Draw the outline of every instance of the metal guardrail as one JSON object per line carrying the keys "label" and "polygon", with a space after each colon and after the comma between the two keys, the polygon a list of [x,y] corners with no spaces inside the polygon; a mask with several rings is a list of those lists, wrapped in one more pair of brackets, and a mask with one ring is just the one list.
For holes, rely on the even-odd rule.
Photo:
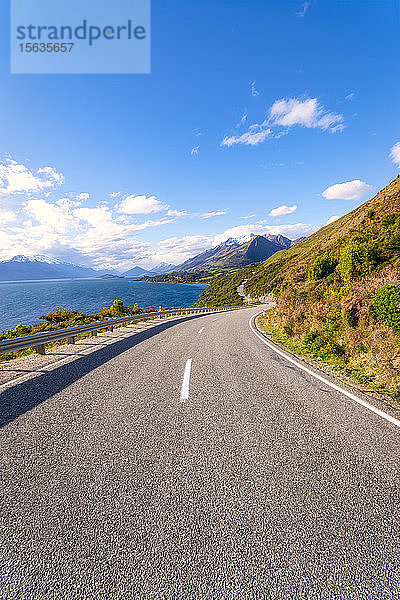
{"label": "metal guardrail", "polygon": [[144,313],[98,322],[94,322],[86,325],[46,332],[0,341],[0,354],[17,351],[28,348],[35,348],[36,352],[43,355],[45,354],[45,346],[50,343],[64,339],[71,344],[75,343],[75,337],[82,334],[89,333],[96,337],[98,331],[105,330],[112,331],[115,326],[147,319],[168,316],[177,316],[195,314],[206,314],[212,312],[224,312],[243,308],[241,305],[234,307],[193,308],[160,311],[149,313]]}

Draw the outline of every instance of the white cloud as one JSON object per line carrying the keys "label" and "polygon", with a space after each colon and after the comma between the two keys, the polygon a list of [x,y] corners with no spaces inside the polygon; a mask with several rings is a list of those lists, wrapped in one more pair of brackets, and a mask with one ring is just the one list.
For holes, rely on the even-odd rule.
{"label": "white cloud", "polygon": [[332,216],[327,220],[326,225],[330,224],[338,220],[341,217],[338,215],[334,215]]}
{"label": "white cloud", "polygon": [[351,101],[355,98],[355,94],[356,93],[352,92],[348,94],[347,94],[345,98],[346,100]]}
{"label": "white cloud", "polygon": [[129,215],[138,214],[147,214],[159,212],[168,209],[169,207],[163,204],[154,196],[148,196],[142,195],[138,196],[134,195],[130,195],[125,198],[117,207],[118,212]]}
{"label": "white cloud", "polygon": [[269,124],[290,127],[297,125],[309,128],[319,128],[333,132],[344,129],[343,120],[343,115],[327,112],[324,107],[319,104],[317,98],[312,98],[304,100],[299,100],[298,98],[278,99],[272,106],[269,112]]}
{"label": "white cloud", "polygon": [[200,215],[203,219],[208,219],[212,217],[228,214],[228,210],[221,210],[219,211],[213,211],[204,213]]}
{"label": "white cloud", "polygon": [[[344,130],[343,115],[327,112],[323,106],[319,104],[316,98],[301,100],[297,98],[290,98],[277,100],[271,107],[268,112],[268,119],[261,123],[257,123],[250,125],[247,131],[241,135],[237,135],[225,136],[220,145],[227,147],[239,144],[255,146],[265,141],[269,136],[277,139],[288,133],[288,129],[296,125],[308,128],[318,128],[332,132]],[[286,127],[287,130],[274,131],[271,127]]]}
{"label": "white cloud", "polygon": [[[57,257],[94,267],[127,269],[133,261],[150,260],[150,243],[137,241],[134,237],[137,232],[173,223],[179,217],[187,215],[186,211],[176,211],[161,203],[153,196],[132,196],[119,200],[119,205],[111,207],[104,201],[93,207],[86,207],[85,203],[90,197],[88,193],[70,194],[55,201],[49,201],[48,196],[54,188],[64,182],[64,176],[51,167],[43,167],[34,171],[10,159],[0,164],[0,194],[19,194],[28,196],[22,200],[18,200],[15,213],[0,207],[0,257],[5,258],[15,254],[37,255],[42,254],[52,257]],[[165,216],[158,219],[149,219],[144,222],[132,221],[131,215],[148,214],[166,210]],[[112,198],[118,198],[121,194],[115,191]],[[40,198],[34,197],[39,193],[44,195]],[[128,212],[120,212],[120,207]]]}
{"label": "white cloud", "polygon": [[264,124],[255,124],[251,126],[248,131],[243,134],[239,136],[227,136],[222,140],[221,145],[222,146],[230,147],[237,144],[242,144],[246,145],[255,146],[265,141],[268,137],[272,135],[272,130]]}
{"label": "white cloud", "polygon": [[234,127],[239,128],[244,125],[247,121],[248,116],[247,111],[245,111],[242,116],[240,120],[236,125],[236,126]]}
{"label": "white cloud", "polygon": [[69,230],[78,226],[78,220],[71,214],[70,210],[71,206],[67,203],[55,204],[49,203],[42,199],[30,199],[24,205],[24,209],[27,214],[36,221],[38,222],[42,229],[43,235],[56,234],[66,234]]}
{"label": "white cloud", "polygon": [[75,196],[78,201],[85,201],[89,199],[90,198],[90,194],[88,193],[81,193]]}
{"label": "white cloud", "polygon": [[239,218],[243,219],[248,219],[253,218],[257,216],[256,214],[250,214],[252,215],[242,216]]}
{"label": "white cloud", "polygon": [[270,214],[268,215],[274,217],[286,215],[294,213],[297,209],[297,205],[289,206],[285,205],[283,205],[271,210]]}
{"label": "white cloud", "polygon": [[352,181],[336,184],[327,188],[321,195],[326,199],[331,200],[335,199],[350,200],[359,200],[368,192],[372,189],[372,186],[360,180],[352,180]]}
{"label": "white cloud", "polygon": [[78,200],[73,200],[69,198],[62,198],[58,200],[57,200],[55,204],[61,207],[69,209],[73,208],[78,207],[82,204],[82,201]]}
{"label": "white cloud", "polygon": [[191,157],[192,156],[198,155],[198,152],[200,148],[199,144],[198,146],[197,146],[193,148],[192,149],[190,155],[191,153]]}
{"label": "white cloud", "polygon": [[4,195],[15,194],[22,194],[35,193],[47,190],[53,188],[57,185],[63,184],[65,180],[63,175],[51,167],[43,167],[38,169],[35,173],[28,169],[25,165],[19,164],[12,159],[8,159],[4,162],[0,163],[0,194]]}
{"label": "white cloud", "polygon": [[180,211],[172,209],[169,209],[166,214],[168,215],[166,216],[179,217],[183,217],[188,215],[189,214],[186,210]]}
{"label": "white cloud", "polygon": [[251,95],[254,97],[256,97],[260,95],[259,91],[256,88],[256,83],[254,80],[251,84]]}
{"label": "white cloud", "polygon": [[149,220],[143,223],[139,224],[133,224],[129,225],[129,230],[132,231],[142,231],[149,228],[162,226],[168,224],[173,223],[177,220],[174,218],[169,218],[171,219],[163,218],[165,219],[157,220]]}
{"label": "white cloud", "polygon": [[400,166],[400,142],[398,142],[392,147],[390,155],[393,163],[399,166]]}
{"label": "white cloud", "polygon": [[47,254],[54,255],[54,251],[50,254],[49,249],[54,249],[58,247],[69,247],[72,255],[74,251],[74,240],[80,232],[80,222],[71,212],[74,203],[68,199],[62,199],[56,203],[50,203],[43,199],[29,199],[23,203],[19,212],[20,219],[16,224],[8,225],[6,229],[0,231],[0,255],[4,258],[12,254],[24,254],[28,255],[41,254]]}
{"label": "white cloud", "polygon": [[158,242],[158,246],[164,250],[173,250],[181,252],[201,252],[204,248],[211,247],[212,237],[210,236],[195,235],[191,236],[180,237],[174,237],[163,240]]}
{"label": "white cloud", "polygon": [[113,265],[120,268],[131,258],[138,258],[138,251],[142,252],[141,257],[147,259],[149,244],[136,241],[132,236],[135,232],[142,231],[151,227],[158,227],[174,221],[174,219],[150,220],[143,223],[131,223],[115,219],[110,208],[102,205],[92,208],[77,208],[73,214],[86,223],[83,233],[75,238],[74,244],[77,249],[87,255],[91,256],[95,265],[101,266],[103,260],[107,258],[109,267]]}
{"label": "white cloud", "polygon": [[114,198],[112,199],[119,197],[121,194],[121,192],[113,192],[109,194],[110,198]]}
{"label": "white cloud", "polygon": [[115,218],[110,207],[101,205],[91,208],[78,206],[78,202],[64,198],[53,204],[43,200],[30,199],[24,203],[24,211],[30,218],[17,226],[7,228],[7,231],[0,231],[0,255],[10,255],[9,249],[13,247],[13,253],[30,254],[45,254],[56,256],[60,247],[66,256],[76,257],[76,262],[102,268],[123,268],[132,259],[143,259],[148,257],[150,244],[138,241],[133,238],[134,233],[152,227],[156,227],[174,222],[174,219],[149,220],[143,223],[133,223],[125,222],[125,217]]}
{"label": "white cloud", "polygon": [[45,181],[49,182],[54,185],[60,185],[64,183],[65,183],[65,178],[63,174],[62,173],[58,173],[54,168],[47,166],[46,167],[40,168],[38,169],[37,174],[42,175],[44,175],[45,179]]}
{"label": "white cloud", "polygon": [[304,17],[307,11],[311,5],[312,4],[312,0],[305,0],[304,4],[303,4],[301,9],[296,13],[297,16],[301,18]]}
{"label": "white cloud", "polygon": [[0,225],[12,222],[16,220],[16,214],[10,211],[5,210],[1,208],[0,209]]}
{"label": "white cloud", "polygon": [[176,237],[169,238],[159,242],[158,245],[161,251],[153,255],[152,259],[156,262],[164,261],[179,264],[192,257],[212,247],[213,245],[213,236],[192,235],[194,236]]}

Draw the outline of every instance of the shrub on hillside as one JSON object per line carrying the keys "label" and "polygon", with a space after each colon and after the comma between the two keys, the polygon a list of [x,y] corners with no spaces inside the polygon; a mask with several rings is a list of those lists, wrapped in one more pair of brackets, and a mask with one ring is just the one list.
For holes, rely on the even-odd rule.
{"label": "shrub on hillside", "polygon": [[79,311],[75,311],[71,309],[63,309],[57,308],[57,310],[53,313],[44,314],[39,317],[40,319],[45,321],[51,324],[59,324],[71,320],[78,319],[84,316]]}
{"label": "shrub on hillside", "polygon": [[376,244],[373,240],[364,241],[359,238],[354,238],[347,243],[341,253],[338,267],[340,275],[344,281],[350,281],[354,279],[371,273],[377,265],[379,258],[379,250]]}
{"label": "shrub on hillside", "polygon": [[122,301],[120,300],[114,300],[112,306],[111,306],[109,311],[111,316],[114,317],[120,317],[124,315],[125,313],[124,305]]}
{"label": "shrub on hillside", "polygon": [[332,273],[335,269],[338,263],[338,262],[334,256],[328,253],[324,253],[316,258],[309,269],[308,274],[308,280],[318,280],[324,278]]}
{"label": "shrub on hillside", "polygon": [[375,312],[379,319],[388,326],[396,330],[400,330],[400,284],[396,283],[394,284],[388,284],[381,287],[376,294],[373,301]]}
{"label": "shrub on hillside", "polygon": [[381,223],[384,228],[387,228],[398,223],[400,220],[400,215],[395,213],[393,213],[395,214],[387,215],[381,219]]}
{"label": "shrub on hillside", "polygon": [[331,337],[311,329],[304,337],[303,342],[304,345],[312,355],[316,356],[325,360],[338,360],[344,356],[344,349],[338,344]]}

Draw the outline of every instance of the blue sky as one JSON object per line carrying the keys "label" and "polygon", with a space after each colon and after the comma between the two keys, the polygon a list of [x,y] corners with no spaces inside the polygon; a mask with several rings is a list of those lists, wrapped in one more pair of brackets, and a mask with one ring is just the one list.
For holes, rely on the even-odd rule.
{"label": "blue sky", "polygon": [[257,233],[282,233],[293,239],[314,230],[332,218],[350,211],[391,181],[398,173],[400,162],[399,106],[400,102],[399,55],[399,4],[397,0],[196,0],[152,0],[152,71],[150,75],[9,75],[8,3],[1,2],[0,104],[0,259],[17,254],[42,254],[98,267],[126,269],[138,264],[147,267],[163,261],[177,263],[229,237]]}

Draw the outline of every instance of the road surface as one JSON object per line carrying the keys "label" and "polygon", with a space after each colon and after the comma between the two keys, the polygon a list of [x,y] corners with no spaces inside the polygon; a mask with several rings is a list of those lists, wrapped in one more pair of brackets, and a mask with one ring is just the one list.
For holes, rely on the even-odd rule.
{"label": "road surface", "polygon": [[291,364],[268,347],[249,329],[249,320],[258,310],[250,307],[236,312],[192,318],[175,324],[161,325],[5,390],[1,397],[1,569],[0,598],[5,600],[102,599],[174,600],[339,599],[393,600],[400,597],[399,563],[399,428]]}
{"label": "road surface", "polygon": [[238,294],[244,299],[245,303],[251,303],[253,302],[252,298],[251,298],[244,293],[244,285],[247,281],[247,279],[245,279],[237,289]]}

